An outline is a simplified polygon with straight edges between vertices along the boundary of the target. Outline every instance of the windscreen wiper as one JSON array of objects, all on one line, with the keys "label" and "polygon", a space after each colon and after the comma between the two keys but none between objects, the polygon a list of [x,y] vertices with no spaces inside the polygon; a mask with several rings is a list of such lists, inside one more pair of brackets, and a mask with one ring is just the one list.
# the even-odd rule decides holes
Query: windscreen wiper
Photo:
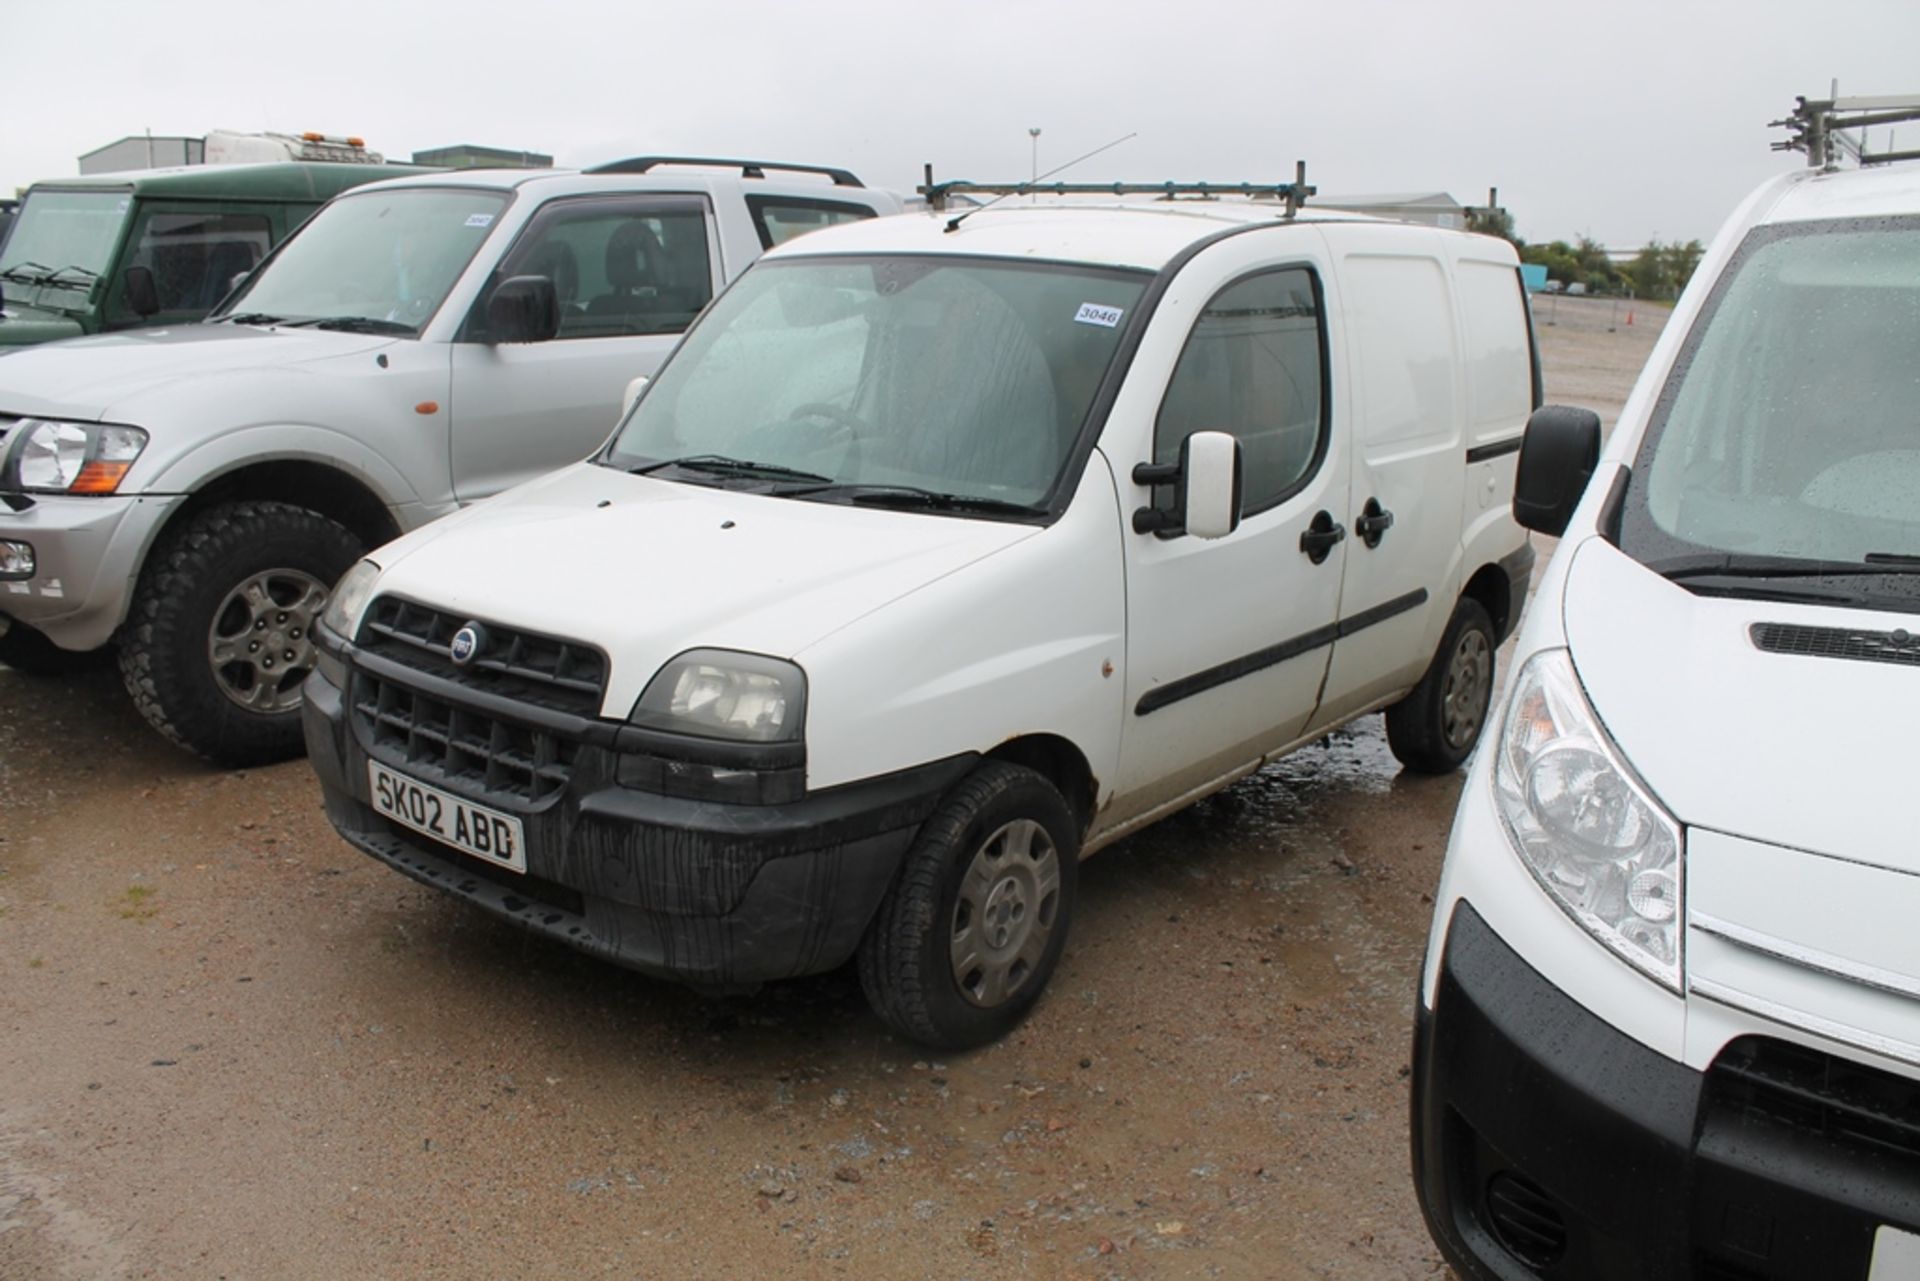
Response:
[{"label": "windscreen wiper", "polygon": [[1033,516],[1037,509],[1033,506],[995,498],[947,493],[914,486],[891,484],[854,484],[850,483],[777,491],[778,496],[797,497],[821,496],[843,498],[848,502],[863,505],[1002,515]]},{"label": "windscreen wiper", "polygon": [[417,333],[417,327],[400,322],[370,317],[345,316],[323,318],[294,322],[290,327],[306,327],[323,330],[376,334],[409,335]]},{"label": "windscreen wiper", "polygon": [[716,454],[697,454],[642,464],[628,469],[630,474],[647,475],[670,467],[725,476],[758,479],[832,483],[830,477],[780,465],[733,458]]},{"label": "windscreen wiper", "polygon": [[[18,283],[42,285],[48,282],[52,269],[40,263],[29,261],[22,261],[4,271],[0,271],[0,278]],[[30,269],[39,271],[39,275],[30,274]]]},{"label": "windscreen wiper", "polygon": [[213,323],[224,323],[260,326],[269,326],[285,323],[286,318],[263,313],[236,313],[217,318]]},{"label": "windscreen wiper", "polygon": [[1704,578],[1781,579],[1864,576],[1920,573],[1920,557],[1888,553],[1871,553],[1861,561],[1837,561],[1778,556],[1723,554],[1681,556],[1648,562],[1647,567],[1672,581],[1681,582]]}]

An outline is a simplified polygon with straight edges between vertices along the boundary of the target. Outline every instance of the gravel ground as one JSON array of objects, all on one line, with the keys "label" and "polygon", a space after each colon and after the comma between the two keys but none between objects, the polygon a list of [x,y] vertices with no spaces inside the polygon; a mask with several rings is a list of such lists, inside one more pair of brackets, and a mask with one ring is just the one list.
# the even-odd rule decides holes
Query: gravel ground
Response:
[{"label": "gravel ground", "polygon": [[[62,682],[0,674],[0,1278],[258,1278],[1217,1277],[1394,1279],[1444,1276],[1407,1180],[1405,1075],[1414,986],[1458,780],[1400,776],[1371,717],[1088,862],[1072,941],[1047,999],[1015,1037],[986,1051],[936,1060],[886,1034],[845,972],[720,1002],[628,974],[519,934],[385,870],[333,836],[304,762],[234,774],[180,756],[143,727],[109,672]],[[1592,300],[1540,300],[1548,398],[1615,414],[1666,313]]]}]

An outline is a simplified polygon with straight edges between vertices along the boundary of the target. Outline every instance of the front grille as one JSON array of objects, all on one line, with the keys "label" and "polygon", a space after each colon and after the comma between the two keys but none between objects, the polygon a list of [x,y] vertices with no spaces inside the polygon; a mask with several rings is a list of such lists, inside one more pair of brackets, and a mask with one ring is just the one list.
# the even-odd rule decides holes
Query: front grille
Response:
[{"label": "front grille", "polygon": [[456,666],[451,657],[451,639],[471,618],[434,609],[392,596],[382,596],[371,603],[356,642],[366,651],[458,684],[540,707],[589,717],[598,716],[603,699],[607,666],[605,656],[592,646],[492,624],[484,624],[487,643],[470,663]]},{"label": "front grille", "polygon": [[365,740],[381,759],[397,760],[405,770],[429,782],[451,786],[459,792],[537,805],[559,795],[567,787],[578,745],[553,733],[488,715],[359,670],[354,674],[352,709]]},{"label": "front grille", "polygon": [[1486,1189],[1486,1208],[1489,1225],[1503,1246],[1520,1261],[1535,1269],[1550,1268],[1565,1252],[1568,1236],[1564,1220],[1557,1204],[1540,1188],[1518,1175],[1508,1171],[1494,1175]]},{"label": "front grille", "polygon": [[1920,1156],[1920,1082],[1798,1045],[1762,1038],[1743,1038],[1730,1044],[1715,1062],[1708,1076],[1716,1104],[1830,1138],[1894,1151],[1909,1157]]},{"label": "front grille", "polygon": [[1758,649],[1771,653],[1920,666],[1920,635],[1899,629],[1889,632],[1861,629],[1763,623],[1750,627],[1750,637]]}]

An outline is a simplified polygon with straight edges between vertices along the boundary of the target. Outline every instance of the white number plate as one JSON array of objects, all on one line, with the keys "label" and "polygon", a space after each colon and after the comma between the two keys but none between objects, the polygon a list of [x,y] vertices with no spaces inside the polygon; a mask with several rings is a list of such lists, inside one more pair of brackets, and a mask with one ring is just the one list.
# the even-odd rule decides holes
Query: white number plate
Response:
[{"label": "white number plate", "polygon": [[519,818],[477,805],[395,772],[374,761],[368,761],[373,807],[385,816],[489,862],[522,873],[526,871],[523,825]]},{"label": "white number plate", "polygon": [[1920,1235],[1882,1224],[1877,1230],[1868,1281],[1920,1281]]}]

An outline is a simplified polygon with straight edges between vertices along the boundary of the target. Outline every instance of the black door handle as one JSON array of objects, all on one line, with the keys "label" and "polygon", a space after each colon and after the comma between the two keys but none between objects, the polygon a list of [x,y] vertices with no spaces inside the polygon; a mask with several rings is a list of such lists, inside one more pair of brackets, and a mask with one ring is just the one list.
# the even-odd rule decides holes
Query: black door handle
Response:
[{"label": "black door handle", "polygon": [[1300,534],[1300,550],[1316,565],[1326,560],[1334,546],[1343,540],[1346,535],[1345,527],[1336,522],[1330,513],[1323,509],[1314,516],[1307,530]]},{"label": "black door handle", "polygon": [[1394,515],[1380,506],[1378,499],[1369,497],[1360,516],[1355,521],[1354,530],[1370,550],[1378,546],[1387,530],[1393,526]]}]

